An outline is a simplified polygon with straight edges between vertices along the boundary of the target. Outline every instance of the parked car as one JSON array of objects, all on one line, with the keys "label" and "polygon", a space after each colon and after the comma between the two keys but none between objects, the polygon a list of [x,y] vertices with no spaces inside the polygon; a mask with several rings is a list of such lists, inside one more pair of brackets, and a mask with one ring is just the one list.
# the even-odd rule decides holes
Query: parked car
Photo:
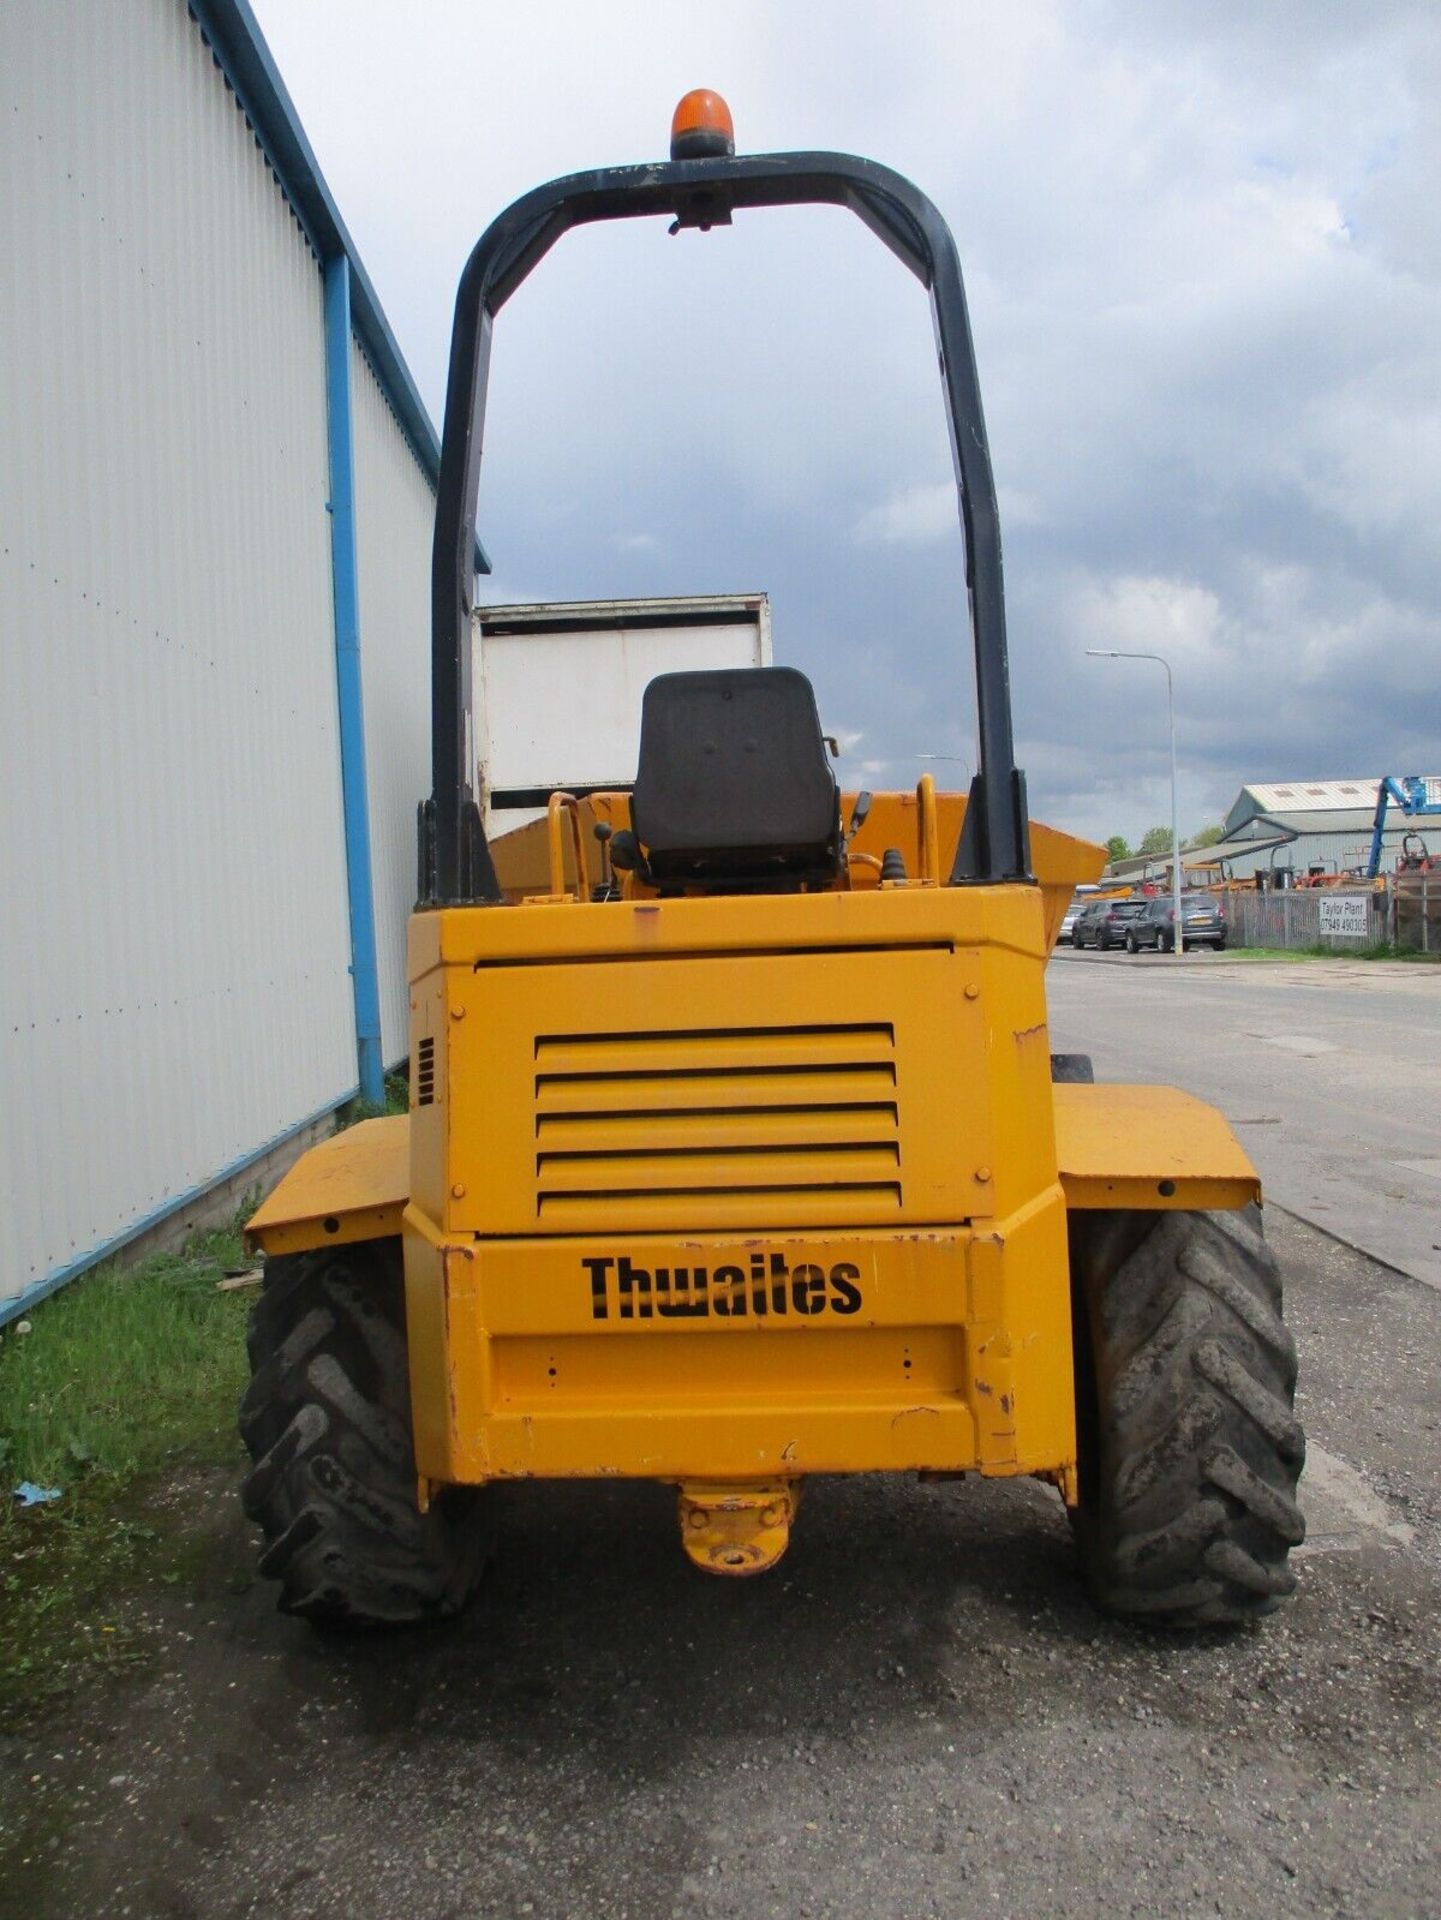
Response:
[{"label": "parked car", "polygon": [[1072,943],[1076,948],[1085,947],[1090,926],[1100,909],[1101,903],[1091,902],[1081,906],[1077,912],[1072,929]]},{"label": "parked car", "polygon": [[1100,890],[1095,883],[1081,883],[1077,888],[1063,918],[1058,938],[1060,942],[1074,942],[1075,928],[1080,917],[1089,906],[1093,905]]},{"label": "parked car", "polygon": [[[1224,906],[1216,896],[1204,893],[1181,895],[1182,946],[1210,945],[1220,952],[1227,946],[1228,928]],[[1143,910],[1127,928],[1125,939],[1127,951],[1133,955],[1146,947],[1159,951],[1173,951],[1175,943],[1175,905],[1172,896],[1156,896],[1145,902]]]},{"label": "parked car", "polygon": [[1127,927],[1149,904],[1143,899],[1118,898],[1093,902],[1083,910],[1075,925],[1072,941],[1077,948],[1092,946],[1102,951],[1125,944]]}]

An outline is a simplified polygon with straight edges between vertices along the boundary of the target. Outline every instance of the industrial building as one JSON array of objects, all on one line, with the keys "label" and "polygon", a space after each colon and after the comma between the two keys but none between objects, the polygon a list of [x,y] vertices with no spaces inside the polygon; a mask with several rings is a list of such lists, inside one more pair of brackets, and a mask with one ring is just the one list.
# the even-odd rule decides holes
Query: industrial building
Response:
[{"label": "industrial building", "polygon": [[413,809],[428,785],[428,587],[437,437],[245,0],[47,0],[0,11],[0,246],[10,269],[0,343],[0,533],[3,988],[4,1180],[0,1227],[0,1321],[227,1181],[241,1184],[405,1054],[407,1017],[403,930],[414,892]]},{"label": "industrial building", "polygon": [[[1259,870],[1271,875],[1280,872],[1296,876],[1363,872],[1368,861],[1381,776],[1366,778],[1245,784],[1224,820],[1225,838],[1196,857],[1223,861],[1232,878],[1247,883]],[[1392,873],[1405,835],[1439,824],[1433,820],[1409,818],[1393,805],[1386,814],[1380,865],[1381,874]],[[1441,777],[1426,777],[1427,793],[1441,800]],[[1440,835],[1434,849],[1441,855]]]},{"label": "industrial building", "polygon": [[[1219,865],[1231,880],[1249,886],[1260,873],[1263,884],[1285,885],[1301,877],[1363,872],[1369,860],[1380,781],[1379,777],[1338,780],[1300,780],[1278,783],[1249,783],[1243,786],[1224,820],[1224,837],[1216,843],[1182,853],[1182,869],[1210,881]],[[1394,803],[1386,812],[1379,872],[1387,876],[1395,870],[1405,836],[1419,834],[1434,856],[1441,858],[1441,818],[1409,817]],[[1152,879],[1169,885],[1170,856],[1135,856],[1111,864],[1107,871],[1113,878],[1140,883]],[[1430,805],[1441,808],[1441,776],[1422,777]]]}]

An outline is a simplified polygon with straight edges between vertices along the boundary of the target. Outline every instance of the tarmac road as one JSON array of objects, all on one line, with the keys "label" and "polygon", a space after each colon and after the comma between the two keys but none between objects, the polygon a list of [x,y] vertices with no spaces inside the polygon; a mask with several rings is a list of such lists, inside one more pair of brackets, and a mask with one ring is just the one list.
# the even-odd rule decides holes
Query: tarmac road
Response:
[{"label": "tarmac road", "polygon": [[[1310,1527],[1296,1600],[1250,1632],[1171,1639],[1098,1619],[1080,1593],[1060,1503],[1040,1485],[886,1479],[815,1484],[782,1567],[757,1581],[722,1582],[691,1572],[678,1548],[672,1495],[651,1486],[519,1486],[505,1490],[498,1556],[475,1606],[436,1634],[326,1643],[275,1613],[234,1495],[237,1472],[175,1489],[209,1537],[206,1570],[190,1592],[140,1596],[130,1606],[156,1663],[149,1675],[96,1687],[35,1736],[0,1747],[0,1819],[22,1808],[28,1837],[0,1881],[4,1920],[166,1915],[201,1920],[499,1920],[526,1915],[594,1920],[912,1920],[916,1916],[1030,1915],[1075,1920],[1204,1915],[1412,1920],[1441,1913],[1441,1486],[1441,1295],[1277,1213],[1269,1219],[1302,1357],[1301,1410],[1312,1444],[1302,1491]],[[1055,969],[1057,1045],[1091,1041],[1102,1071],[1132,1048],[1164,1078],[1181,1047],[1174,993],[1231,991],[1208,979],[1155,984],[1090,965]],[[1275,981],[1236,993],[1237,1019],[1325,1038],[1324,1006]],[[1293,1081],[1278,1072],[1252,1084],[1287,1139],[1302,1123]],[[1104,1022],[1129,999],[1133,1033],[1111,1042]],[[1281,1067],[1307,1056],[1272,1048]]]},{"label": "tarmac road", "polygon": [[1078,953],[1059,948],[1047,975],[1053,1048],[1091,1053],[1099,1079],[1169,1082],[1205,1098],[1227,1113],[1261,1174],[1267,1198],[1407,1273],[1441,1289],[1441,965],[1335,961],[1263,962],[1199,953],[1171,956]]}]

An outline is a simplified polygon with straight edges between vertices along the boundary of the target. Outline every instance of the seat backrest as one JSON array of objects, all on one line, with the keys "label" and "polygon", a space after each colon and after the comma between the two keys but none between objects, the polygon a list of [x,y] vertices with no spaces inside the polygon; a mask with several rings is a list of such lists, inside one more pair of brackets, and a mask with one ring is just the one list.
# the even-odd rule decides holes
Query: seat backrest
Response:
[{"label": "seat backrest", "polygon": [[654,879],[715,886],[795,882],[834,875],[840,859],[839,796],[809,680],[795,668],[773,667],[668,673],[651,681],[644,694],[638,767],[632,805],[633,824]]}]

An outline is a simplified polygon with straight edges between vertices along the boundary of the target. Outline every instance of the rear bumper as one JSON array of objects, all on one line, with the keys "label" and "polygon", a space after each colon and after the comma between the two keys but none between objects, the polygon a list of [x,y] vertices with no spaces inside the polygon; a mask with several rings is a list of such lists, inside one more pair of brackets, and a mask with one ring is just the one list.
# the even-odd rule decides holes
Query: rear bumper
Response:
[{"label": "rear bumper", "polygon": [[439,1235],[413,1205],[405,1213],[406,1290],[417,1468],[435,1484],[523,1477],[618,1476],[749,1481],[824,1472],[922,1469],[1051,1474],[1072,1486],[1075,1446],[1065,1203],[1059,1184],[1010,1221],[977,1231],[779,1233],[694,1239],[638,1235],[604,1244],[570,1238],[481,1241]]}]

